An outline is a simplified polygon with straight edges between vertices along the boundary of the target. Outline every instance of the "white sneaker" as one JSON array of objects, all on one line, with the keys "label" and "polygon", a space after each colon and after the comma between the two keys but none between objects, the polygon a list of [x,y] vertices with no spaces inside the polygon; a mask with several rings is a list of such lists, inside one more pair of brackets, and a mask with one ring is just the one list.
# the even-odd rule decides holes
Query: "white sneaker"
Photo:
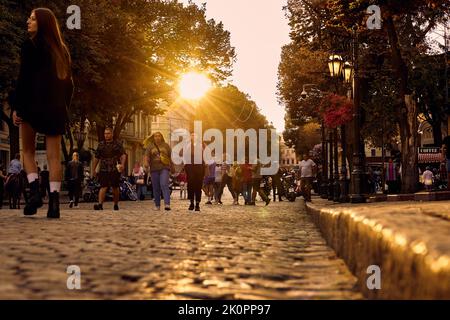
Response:
[{"label": "white sneaker", "polygon": [[160,207],[154,207],[153,210],[156,211],[160,211]]},{"label": "white sneaker", "polygon": [[79,205],[75,205],[74,208],[79,208]]}]

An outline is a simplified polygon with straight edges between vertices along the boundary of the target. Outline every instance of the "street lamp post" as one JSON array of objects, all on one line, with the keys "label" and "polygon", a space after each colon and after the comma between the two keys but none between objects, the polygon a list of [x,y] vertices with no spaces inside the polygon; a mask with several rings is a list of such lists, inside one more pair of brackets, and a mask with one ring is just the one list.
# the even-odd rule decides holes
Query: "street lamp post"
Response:
[{"label": "street lamp post", "polygon": [[[338,135],[337,128],[333,128],[332,131],[333,138],[329,140],[333,141],[331,147],[333,150],[333,156],[330,157],[332,162],[334,163],[334,176],[332,175],[333,166],[330,166],[330,176],[333,176],[333,182],[329,184],[332,191],[333,191],[333,195],[328,199],[338,202],[340,198],[340,194],[341,192],[340,187],[339,176],[338,153]],[[338,92],[337,84],[337,80],[341,75],[342,71],[343,63],[342,57],[338,55],[330,55],[328,63],[331,77],[336,81],[336,86],[335,91]]]},{"label": "street lamp post", "polygon": [[358,62],[358,39],[357,28],[355,27],[353,31],[353,63],[354,67],[353,88],[354,103],[353,106],[354,110],[353,133],[354,149],[353,158],[352,185],[352,193],[350,196],[350,203],[361,203],[365,202],[365,198],[363,194],[364,186],[364,171],[365,165],[364,157],[362,153],[363,147],[361,147],[361,137],[360,133],[361,127],[360,92],[359,87]]},{"label": "street lamp post", "polygon": [[[343,203],[349,201],[348,192],[349,194],[349,189],[347,177],[347,159],[346,154],[347,156],[346,126],[344,123],[341,127],[341,143],[342,147],[341,164],[341,192],[340,196],[339,201]],[[349,62],[345,62],[342,70],[343,70],[344,81],[350,89],[347,95],[348,99],[352,99],[351,83],[353,76],[353,66]]]}]

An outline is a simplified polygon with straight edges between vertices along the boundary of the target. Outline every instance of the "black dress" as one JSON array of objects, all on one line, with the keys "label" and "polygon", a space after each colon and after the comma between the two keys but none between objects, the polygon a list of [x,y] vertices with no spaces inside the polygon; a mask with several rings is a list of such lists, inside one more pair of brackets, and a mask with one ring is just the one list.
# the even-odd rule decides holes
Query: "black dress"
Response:
[{"label": "black dress", "polygon": [[15,92],[13,92],[10,98],[10,103],[12,108],[23,121],[29,123],[34,130],[40,133],[48,135],[60,135],[65,133],[65,129],[68,118],[68,109],[70,105],[74,88],[71,74],[64,81],[58,78],[55,65],[48,47],[43,41],[29,39],[23,44],[21,54],[21,63],[19,76]]}]

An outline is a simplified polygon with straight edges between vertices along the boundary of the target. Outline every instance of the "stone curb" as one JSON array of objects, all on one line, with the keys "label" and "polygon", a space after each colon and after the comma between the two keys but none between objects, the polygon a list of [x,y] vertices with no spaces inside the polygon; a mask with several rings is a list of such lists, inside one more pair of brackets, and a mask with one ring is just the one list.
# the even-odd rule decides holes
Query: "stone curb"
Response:
[{"label": "stone curb", "polygon": [[[392,228],[392,224],[380,222],[375,215],[366,214],[368,207],[355,209],[347,207],[338,207],[319,205],[313,203],[307,203],[307,211],[322,233],[327,242],[346,263],[351,271],[358,279],[358,287],[365,296],[370,299],[450,299],[450,256],[446,246],[440,251],[439,243],[427,247],[426,242],[417,241],[414,237],[409,238],[404,236]],[[368,290],[366,282],[371,273],[367,274],[367,268],[372,265],[378,265],[381,270],[381,290]],[[405,228],[405,221],[400,220],[404,217],[399,215],[398,224]],[[382,214],[387,214],[392,219],[388,208],[384,208]],[[438,238],[445,244],[448,234],[444,234],[444,238]],[[423,215],[425,219],[435,219],[429,216]],[[441,227],[444,222],[437,220]],[[435,221],[426,221],[432,225]],[[445,232],[447,226],[443,224]],[[413,227],[422,227],[418,225]]]}]

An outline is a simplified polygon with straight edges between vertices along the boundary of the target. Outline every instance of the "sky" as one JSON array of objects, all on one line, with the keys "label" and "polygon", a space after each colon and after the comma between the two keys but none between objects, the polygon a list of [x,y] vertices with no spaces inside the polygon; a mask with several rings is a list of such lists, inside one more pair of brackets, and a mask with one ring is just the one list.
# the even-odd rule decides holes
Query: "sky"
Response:
[{"label": "sky", "polygon": [[[284,131],[284,108],[278,104],[276,95],[277,75],[278,65],[280,61],[281,47],[289,42],[289,25],[282,9],[286,4],[288,0],[193,0],[197,4],[206,3],[207,13],[207,18],[212,18],[218,22],[222,21],[226,30],[230,31],[231,37],[231,45],[235,47],[237,59],[233,69],[232,83],[245,93],[249,94],[252,100],[256,102],[261,111],[276,128],[278,132]],[[181,0],[185,4],[189,0]]]}]

